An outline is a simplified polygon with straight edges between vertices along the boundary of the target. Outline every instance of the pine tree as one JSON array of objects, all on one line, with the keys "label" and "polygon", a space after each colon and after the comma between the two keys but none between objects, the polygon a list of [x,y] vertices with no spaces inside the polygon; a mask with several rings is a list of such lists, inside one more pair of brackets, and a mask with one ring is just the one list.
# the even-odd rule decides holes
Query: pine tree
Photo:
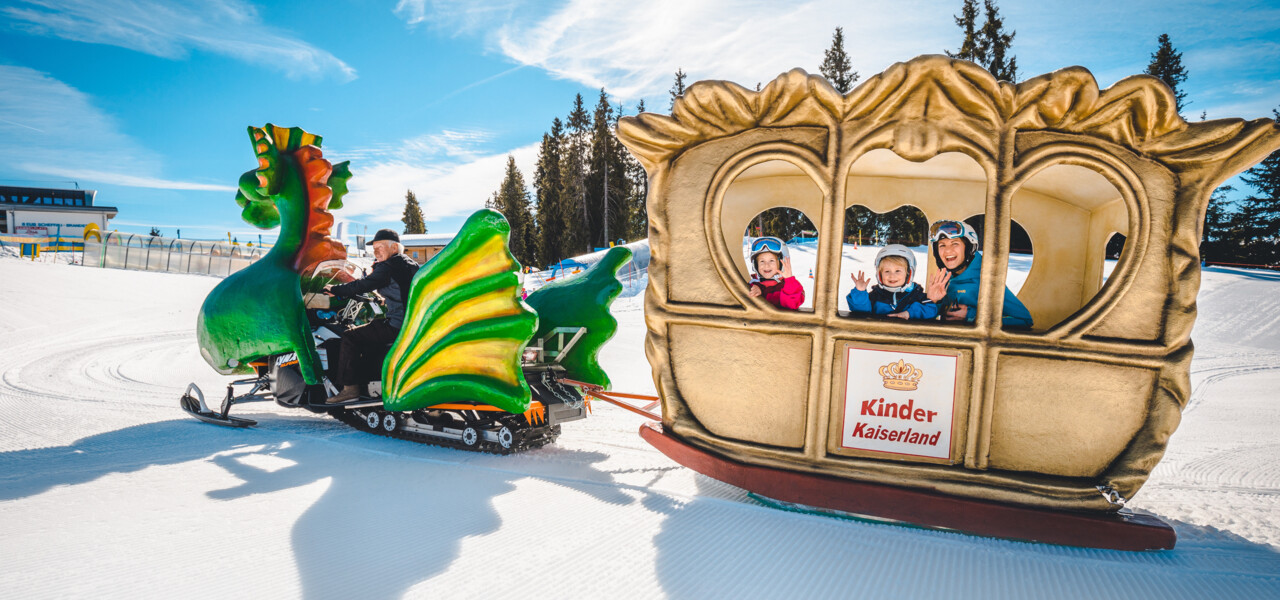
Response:
[{"label": "pine tree", "polygon": [[[1248,215],[1241,224],[1244,262],[1268,265],[1280,264],[1280,150],[1271,154],[1260,163],[1241,175],[1241,179],[1256,191],[1240,202],[1240,212]],[[1280,120],[1280,110],[1272,112]]]},{"label": "pine tree", "polygon": [[562,158],[561,171],[561,199],[568,208],[565,213],[565,232],[562,238],[562,257],[575,256],[589,250],[590,217],[587,204],[585,180],[590,142],[590,119],[585,109],[581,94],[576,94],[573,107],[566,121],[565,138],[561,145]]},{"label": "pine tree", "polygon": [[534,183],[537,210],[536,217],[538,238],[536,259],[540,265],[550,265],[564,258],[561,245],[567,219],[565,204],[560,196],[562,189],[560,166],[561,158],[561,144],[563,140],[563,127],[559,118],[554,118],[551,131],[544,135],[539,151]]},{"label": "pine tree", "polygon": [[602,87],[592,118],[590,157],[585,182],[585,195],[589,209],[589,239],[594,247],[606,247],[611,240],[627,236],[629,219],[623,201],[627,196],[625,169],[621,157],[621,145],[614,135],[612,124],[614,120],[613,111],[606,92]]},{"label": "pine tree", "polygon": [[[629,229],[630,235],[628,239],[636,239],[648,237],[647,201],[648,183],[647,173],[639,161],[629,152],[629,151],[622,154],[626,165],[626,175],[630,183],[629,213],[630,217]],[[637,109],[637,114],[645,112],[645,104],[642,98],[639,103]]]},{"label": "pine tree", "polygon": [[985,65],[986,57],[980,54],[976,21],[978,12],[977,0],[963,0],[961,14],[954,17],[956,24],[964,33],[964,38],[960,47],[956,52],[944,51],[949,57],[966,60]]},{"label": "pine tree", "polygon": [[1236,262],[1227,258],[1227,251],[1229,244],[1229,226],[1233,215],[1227,195],[1235,189],[1228,185],[1215,189],[1211,196],[1206,211],[1200,248],[1202,260],[1208,262]]},{"label": "pine tree", "polygon": [[[761,224],[759,236],[772,236],[787,241],[800,236],[805,232],[813,232],[817,230],[811,221],[799,210],[787,207],[774,207],[766,210],[758,215],[755,221]],[[751,236],[756,236],[756,231],[750,231]]]},{"label": "pine tree", "polygon": [[686,89],[685,83],[686,75],[680,67],[675,73],[675,79],[673,84],[669,91],[670,97],[670,105],[669,110],[673,110],[676,99],[683,95]]},{"label": "pine tree", "polygon": [[881,229],[881,215],[861,205],[847,207],[845,215],[845,229],[844,233],[846,243],[852,240],[865,244]]},{"label": "pine tree", "polygon": [[1227,223],[1223,258],[1224,262],[1250,264],[1261,264],[1256,257],[1258,249],[1257,241],[1263,229],[1259,226],[1259,218],[1257,205],[1241,202],[1235,211],[1231,213]]},{"label": "pine tree", "polygon": [[609,240],[620,240],[630,241],[636,237],[631,225],[633,221],[632,214],[635,205],[630,201],[633,197],[632,181],[628,174],[630,165],[628,161],[630,156],[624,145],[617,139],[617,122],[621,115],[621,106],[613,111],[611,125],[608,130],[609,142],[607,146],[610,184],[611,210],[608,230],[609,238],[605,240],[607,245]]},{"label": "pine tree", "polygon": [[929,227],[929,222],[923,212],[911,205],[904,205],[884,215],[884,221],[887,226],[884,232],[885,238],[892,243],[898,243],[910,246],[926,246]]},{"label": "pine tree", "polygon": [[516,260],[523,265],[534,265],[535,233],[528,191],[525,186],[524,178],[515,163],[514,157],[509,154],[503,182],[485,205],[502,213],[510,225],[509,247]]},{"label": "pine tree", "polygon": [[1161,33],[1158,38],[1158,48],[1151,56],[1151,60],[1145,72],[1158,78],[1171,88],[1176,101],[1176,108],[1179,114],[1188,103],[1184,101],[1186,94],[1180,89],[1180,85],[1187,79],[1187,72],[1181,61],[1182,54],[1176,51],[1172,45],[1168,33]]},{"label": "pine tree", "polygon": [[405,197],[405,207],[403,213],[402,222],[404,225],[403,233],[408,234],[422,234],[427,232],[421,209],[415,194],[412,190],[408,190]]},{"label": "pine tree", "polygon": [[821,73],[832,85],[836,90],[842,94],[848,93],[859,78],[858,73],[852,69],[849,58],[844,47],[844,39],[842,27],[836,27],[833,36],[831,47],[824,52],[824,60],[819,69]]},{"label": "pine tree", "polygon": [[1016,83],[1017,79],[1016,57],[1010,56],[1006,61],[1006,55],[1017,32],[1012,31],[1005,33],[1003,26],[1003,21],[999,14],[999,9],[994,0],[984,0],[985,20],[978,39],[981,49],[981,53],[986,59],[984,66],[999,80],[1007,81]]},{"label": "pine tree", "polygon": [[965,35],[960,48],[955,52],[945,51],[948,56],[974,62],[984,67],[998,79],[1016,83],[1017,79],[1016,57],[1008,53],[1017,31],[1005,31],[998,7],[994,0],[984,0],[984,22],[980,28],[976,27],[978,12],[977,0],[963,0],[961,15],[955,16],[955,22]]}]

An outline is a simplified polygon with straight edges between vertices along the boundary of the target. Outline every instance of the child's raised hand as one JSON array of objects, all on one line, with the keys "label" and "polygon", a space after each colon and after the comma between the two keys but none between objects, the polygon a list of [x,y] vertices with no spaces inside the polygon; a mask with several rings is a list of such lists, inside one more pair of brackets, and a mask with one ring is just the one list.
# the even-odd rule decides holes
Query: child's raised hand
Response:
[{"label": "child's raised hand", "polygon": [[784,279],[793,277],[790,259],[788,258],[782,258],[782,267],[781,274]]},{"label": "child's raised hand", "polygon": [[945,269],[940,269],[931,276],[927,287],[926,294],[928,299],[936,303],[944,298],[947,290],[947,286],[951,276],[950,271]]},{"label": "child's raised hand", "polygon": [[851,273],[851,277],[855,284],[856,288],[860,291],[865,291],[869,283],[869,279],[865,275],[864,271],[859,270],[855,277],[855,275]]}]

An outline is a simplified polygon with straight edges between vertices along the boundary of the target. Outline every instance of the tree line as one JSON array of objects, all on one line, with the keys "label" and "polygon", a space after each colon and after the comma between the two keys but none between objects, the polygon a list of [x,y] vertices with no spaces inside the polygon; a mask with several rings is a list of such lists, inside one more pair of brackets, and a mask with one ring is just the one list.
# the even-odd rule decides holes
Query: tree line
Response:
[{"label": "tree line", "polygon": [[[1242,199],[1233,202],[1227,197],[1234,188],[1224,185],[1213,193],[1206,212],[1201,247],[1202,259],[1208,263],[1231,263],[1257,265],[1280,266],[1280,151],[1276,151],[1240,177],[1253,191]],[[1275,118],[1280,120],[1280,110],[1272,110]]]},{"label": "tree line", "polygon": [[[581,94],[577,94],[565,121],[556,116],[542,137],[532,182],[533,196],[513,158],[509,155],[503,181],[485,205],[502,213],[511,225],[510,249],[522,264],[547,266],[566,258],[583,254],[617,241],[633,241],[647,236],[647,177],[642,167],[618,141],[616,131],[618,120],[624,114],[624,106],[611,102],[606,90],[601,88],[594,110],[588,113]],[[644,112],[642,100],[637,109]]]}]

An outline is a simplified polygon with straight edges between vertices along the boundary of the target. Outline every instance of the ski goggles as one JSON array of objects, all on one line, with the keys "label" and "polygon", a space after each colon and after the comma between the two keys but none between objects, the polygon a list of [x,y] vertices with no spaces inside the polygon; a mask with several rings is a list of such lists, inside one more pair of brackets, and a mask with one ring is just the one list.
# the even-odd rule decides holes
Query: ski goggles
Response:
[{"label": "ski goggles", "polygon": [[963,223],[957,221],[945,220],[933,223],[930,228],[929,237],[931,243],[935,243],[940,239],[960,238],[964,236],[965,227]]},{"label": "ski goggles", "polygon": [[784,245],[778,238],[770,237],[765,237],[754,240],[749,249],[753,253],[768,251],[770,252],[781,253]]}]

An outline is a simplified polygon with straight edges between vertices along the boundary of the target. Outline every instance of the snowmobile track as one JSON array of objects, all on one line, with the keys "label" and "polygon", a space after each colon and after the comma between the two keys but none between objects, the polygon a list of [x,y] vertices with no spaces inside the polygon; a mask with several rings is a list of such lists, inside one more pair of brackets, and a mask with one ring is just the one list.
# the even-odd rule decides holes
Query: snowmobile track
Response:
[{"label": "snowmobile track", "polygon": [[470,445],[444,437],[429,435],[406,430],[399,423],[392,432],[380,426],[371,428],[367,419],[370,412],[378,415],[381,422],[388,415],[395,415],[397,419],[405,419],[404,414],[377,409],[344,409],[338,408],[328,412],[334,418],[356,429],[386,437],[471,452],[480,452],[501,455],[508,455],[542,447],[555,441],[560,432],[559,424],[550,428],[549,433],[537,436],[531,440],[525,439],[507,448],[495,443],[479,440],[475,444]]}]

